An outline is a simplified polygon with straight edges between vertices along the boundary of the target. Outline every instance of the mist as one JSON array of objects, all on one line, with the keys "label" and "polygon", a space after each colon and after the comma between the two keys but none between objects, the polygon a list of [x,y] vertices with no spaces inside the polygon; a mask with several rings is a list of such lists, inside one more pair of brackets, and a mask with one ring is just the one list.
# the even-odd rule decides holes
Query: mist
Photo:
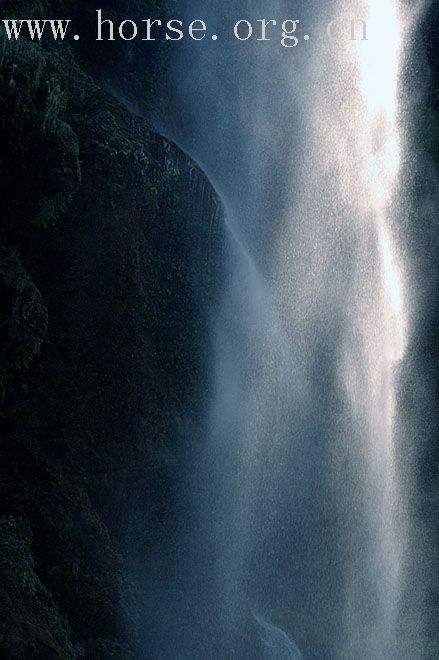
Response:
[{"label": "mist", "polygon": [[[165,555],[154,557],[142,576],[146,586],[144,643],[148,658],[302,658],[401,660],[425,657],[419,643],[424,627],[422,579],[413,565],[424,565],[429,543],[416,537],[421,528],[411,504],[417,489],[418,449],[412,444],[422,425],[404,392],[416,389],[422,374],[413,348],[423,311],[419,291],[424,275],[413,263],[420,248],[412,233],[415,179],[426,165],[415,157],[408,174],[406,156],[412,137],[407,127],[412,106],[402,95],[401,83],[409,84],[410,100],[423,95],[424,79],[409,73],[407,46],[425,7],[394,2],[304,3],[247,3],[242,0],[226,11],[213,2],[186,2],[181,19],[203,18],[219,39],[198,44],[173,44],[169,52],[169,97],[157,127],[186,151],[206,172],[224,204],[228,242],[225,279],[219,308],[208,314],[211,331],[210,396],[198,428],[178,431],[194,444],[175,477],[179,526]],[[225,34],[224,27],[244,18],[300,19],[299,36],[311,35],[295,49],[282,49],[278,41],[242,43]],[[331,20],[353,17],[368,21],[368,41],[328,40],[326,28]]]}]

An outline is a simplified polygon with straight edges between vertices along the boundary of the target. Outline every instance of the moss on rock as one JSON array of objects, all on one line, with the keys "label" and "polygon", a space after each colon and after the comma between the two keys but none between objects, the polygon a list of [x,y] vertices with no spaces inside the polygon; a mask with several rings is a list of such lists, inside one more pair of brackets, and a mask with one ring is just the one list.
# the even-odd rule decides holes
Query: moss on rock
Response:
[{"label": "moss on rock", "polygon": [[28,368],[32,360],[39,352],[47,330],[48,317],[47,308],[39,291],[23,268],[16,251],[0,244],[0,389],[4,391],[12,377]]},{"label": "moss on rock", "polygon": [[24,658],[31,660],[67,660],[73,658],[69,637],[69,630],[66,620],[61,614],[53,598],[39,579],[35,570],[30,527],[23,519],[11,517],[0,518],[0,579],[2,586],[0,593],[0,655],[6,660],[18,660]]},{"label": "moss on rock", "polygon": [[[220,272],[218,254],[222,244],[221,206],[208,181],[193,162],[82,70],[71,48],[22,41],[18,45],[0,41],[0,194],[3,202],[0,223],[0,387],[2,394],[0,484],[0,533],[18,547],[0,613],[4,658],[88,658],[125,660],[141,656],[130,621],[138,615],[138,600],[129,576],[128,559],[141,557],[156,540],[163,520],[172,505],[168,470],[180,451],[175,421],[187,417],[193,427],[207,393],[206,362],[207,331],[206,306],[214,303]],[[72,10],[72,3],[34,3],[33,11]],[[8,542],[0,545],[4,572],[11,562]],[[9,3],[11,11],[19,5],[24,17],[27,3]]]}]

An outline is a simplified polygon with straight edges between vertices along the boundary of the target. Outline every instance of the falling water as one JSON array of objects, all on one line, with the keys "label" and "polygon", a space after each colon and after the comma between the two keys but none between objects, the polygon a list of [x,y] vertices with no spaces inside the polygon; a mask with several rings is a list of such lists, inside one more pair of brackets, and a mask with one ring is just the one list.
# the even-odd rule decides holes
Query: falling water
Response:
[{"label": "falling water", "polygon": [[[401,496],[396,457],[396,420],[397,370],[406,350],[408,317],[404,275],[396,238],[398,219],[395,214],[400,158],[401,131],[398,122],[398,85],[402,31],[402,17],[394,0],[371,0],[347,7],[346,17],[354,16],[367,22],[368,40],[356,40],[339,51],[319,79],[322,97],[310,120],[315,139],[306,157],[299,206],[296,195],[289,216],[291,227],[281,239],[277,269],[281,270],[283,304],[289,300],[291,322],[300,325],[301,351],[306,354],[313,328],[323,326],[339,313],[343,319],[339,341],[339,360],[335,383],[329,385],[340,389],[344,403],[330,455],[342,480],[343,470],[348,470],[356,482],[355,487],[342,493],[346,518],[350,518],[347,529],[344,586],[343,632],[336,657],[383,659],[402,657],[397,641],[398,612],[406,541],[400,506]],[[294,222],[297,216],[306,219],[307,228]]]},{"label": "falling water", "polygon": [[[413,660],[417,653],[405,650],[400,634],[408,528],[398,466],[398,375],[408,344],[410,300],[404,266],[400,179],[403,133],[400,123],[399,90],[403,42],[409,19],[396,0],[355,0],[331,4],[327,13],[315,3],[303,4],[293,16],[287,2],[262,3],[258,13],[241,0],[237,16],[301,17],[316,34],[295,53],[279,53],[279,45],[255,44],[249,52],[229,44],[231,54],[205,51],[199,62],[189,61],[204,95],[196,107],[191,99],[196,87],[177,87],[176,97],[191,118],[198,140],[177,126],[174,136],[203,164],[224,199],[230,243],[229,272],[220,310],[212,321],[212,397],[205,421],[205,440],[189,467],[191,528],[181,550],[179,596],[169,588],[167,632],[170,646],[158,646],[162,657],[172,657],[172,644],[179,639],[180,658],[262,658],[275,657],[365,660]],[[353,41],[343,31],[332,41],[324,28],[333,17],[350,30],[352,18],[360,26]],[[207,18],[221,15],[214,2],[208,3]],[[243,90],[257,90],[243,103]],[[362,20],[367,26],[367,40],[362,40]],[[181,80],[180,62],[176,66],[176,79]],[[182,614],[182,599],[190,614]]]}]

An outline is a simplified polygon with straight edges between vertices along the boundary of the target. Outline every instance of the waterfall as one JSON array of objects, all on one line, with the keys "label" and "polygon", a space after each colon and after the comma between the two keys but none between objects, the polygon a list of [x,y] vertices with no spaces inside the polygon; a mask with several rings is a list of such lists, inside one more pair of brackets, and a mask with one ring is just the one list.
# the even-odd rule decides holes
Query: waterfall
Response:
[{"label": "waterfall", "polygon": [[333,60],[316,74],[321,96],[317,108],[312,109],[309,118],[314,139],[302,164],[304,176],[292,199],[288,227],[278,249],[284,306],[289,298],[289,322],[301,325],[302,353],[310,349],[309,335],[338,315],[342,319],[338,345],[338,365],[332,387],[338,389],[345,407],[339,416],[330,456],[341,479],[346,468],[357,483],[354,487],[343,489],[342,497],[347,529],[343,602],[342,631],[336,657],[386,659],[404,657],[398,642],[398,618],[403,576],[404,551],[407,546],[398,477],[396,425],[397,367],[402,363],[407,343],[408,314],[405,275],[397,238],[402,206],[397,204],[401,133],[398,121],[398,86],[403,19],[394,0],[371,0],[366,3],[343,3],[346,15],[366,20],[368,40],[356,40],[335,53]]},{"label": "waterfall", "polygon": [[[225,204],[229,242],[228,273],[221,304],[212,320],[212,389],[203,425],[203,440],[187,466],[187,484],[184,488],[191,525],[181,549],[179,596],[169,586],[169,601],[185,602],[190,613],[170,615],[181,647],[181,657],[238,658],[298,657],[341,660],[414,660],[417,651],[409,650],[401,632],[409,526],[399,468],[398,378],[409,340],[411,298],[404,251],[404,194],[400,187],[404,135],[400,114],[400,82],[403,44],[412,15],[397,0],[352,0],[327,3],[299,3],[292,16],[290,4],[281,0],[251,6],[240,0],[232,16],[298,17],[312,36],[293,53],[280,51],[279,44],[226,44],[221,52],[216,42],[197,55],[184,53],[175,60],[175,94],[182,115],[173,135],[207,171]],[[367,25],[367,34],[332,40],[325,28],[334,17],[340,25]],[[203,13],[214,25],[233,20],[210,1]],[[196,86],[183,77],[185,58],[195,75]],[[186,12],[202,11],[193,1]],[[163,645],[160,657],[174,657]]]}]

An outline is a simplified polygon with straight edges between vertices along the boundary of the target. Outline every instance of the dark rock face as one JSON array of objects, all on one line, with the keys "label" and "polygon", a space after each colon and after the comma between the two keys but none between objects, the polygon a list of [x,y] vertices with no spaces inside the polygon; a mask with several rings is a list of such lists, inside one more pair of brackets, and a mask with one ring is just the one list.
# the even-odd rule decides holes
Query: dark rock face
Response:
[{"label": "dark rock face", "polygon": [[2,648],[9,658],[56,658],[69,656],[69,646],[67,622],[59,613],[53,598],[43,585],[35,572],[35,564],[31,549],[31,536],[29,526],[20,518],[9,517],[0,519],[0,567],[2,578],[2,588],[0,599],[2,618],[1,622]]},{"label": "dark rock face", "polygon": [[224,238],[222,207],[211,185],[193,162],[84,74],[69,49],[50,52],[25,40],[21,46],[2,43],[0,77],[0,180],[2,211],[0,222],[1,451],[0,472],[0,577],[4,591],[0,603],[0,656],[6,658],[130,658],[134,647],[124,613],[136,609],[136,588],[127,583],[125,536],[136,511],[131,553],[146,554],[170,506],[170,466],[181,452],[177,430],[180,419],[195,425],[208,393],[207,363],[208,341],[207,315],[219,292]]},{"label": "dark rock face", "polygon": [[4,244],[0,246],[0,297],[1,301],[0,348],[1,355],[0,382],[4,392],[12,376],[25,370],[30,365],[31,361],[40,351],[47,329],[47,308],[39,291],[24,270],[15,251]]}]

